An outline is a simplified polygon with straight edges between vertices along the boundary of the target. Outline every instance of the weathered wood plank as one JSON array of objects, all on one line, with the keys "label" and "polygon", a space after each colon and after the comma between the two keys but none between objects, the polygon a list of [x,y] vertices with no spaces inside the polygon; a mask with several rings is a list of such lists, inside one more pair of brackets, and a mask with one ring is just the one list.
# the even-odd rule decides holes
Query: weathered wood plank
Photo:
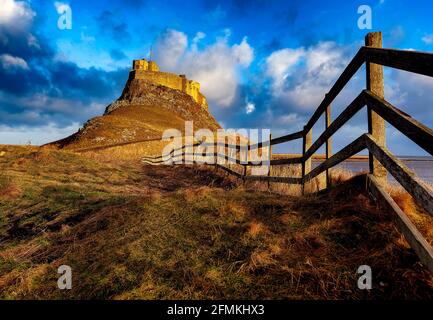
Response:
[{"label": "weathered wood plank", "polygon": [[271,145],[277,145],[282,143],[289,142],[294,140],[301,139],[303,136],[303,131],[299,131],[297,132],[279,137],[275,138],[273,138],[270,142]]},{"label": "weathered wood plank", "polygon": [[[269,144],[269,139],[268,141],[253,144],[249,146],[246,144],[237,145],[229,144],[224,144],[223,142],[211,143],[203,143],[202,146],[225,146],[226,148],[239,150],[243,149],[244,150],[251,150],[257,148],[261,148],[265,145]],[[303,131],[299,131],[299,132],[292,133],[290,134],[275,138],[273,138],[270,142],[271,145],[275,145],[295,140],[300,139],[303,137]]]},{"label": "weathered wood plank", "polygon": [[275,159],[270,161],[270,165],[276,166],[278,165],[295,164],[301,164],[303,160],[303,158],[301,157],[291,157],[293,158]]},{"label": "weathered wood plank", "polygon": [[306,184],[308,180],[305,180],[306,175],[310,173],[311,169],[311,157],[307,157],[306,154],[307,150],[309,150],[311,146],[312,140],[312,129],[306,130],[304,128],[303,147],[303,152],[302,173],[302,177],[303,181],[302,188],[302,193],[304,194],[306,190]]},{"label": "weathered wood plank", "polygon": [[[213,161],[211,162],[215,161],[215,157],[218,159],[227,160],[229,165],[230,164],[242,164],[244,163],[240,160],[235,158],[233,158],[227,155],[215,153],[211,153],[204,156],[199,156],[205,158],[211,158],[213,159],[208,162]],[[170,155],[165,159],[171,159],[182,158],[185,156],[197,156],[196,154],[192,153],[181,153],[183,154],[174,155]],[[197,161],[195,157],[193,162],[202,163],[204,162],[202,161]]]},{"label": "weathered wood plank", "polygon": [[393,155],[385,148],[378,145],[374,138],[370,135],[366,133],[365,138],[366,146],[370,151],[385,167],[393,176],[412,196],[417,203],[426,210],[429,214],[433,215],[433,191],[411,170],[401,161]]},{"label": "weathered wood plank", "polygon": [[283,183],[294,184],[302,184],[302,178],[290,177],[279,177],[273,176],[267,177],[269,176],[262,176],[250,175],[245,177],[246,180],[257,181],[267,181]]},{"label": "weathered wood plank", "polygon": [[412,118],[383,99],[371,92],[367,90],[365,94],[366,103],[374,109],[376,113],[380,114],[385,120],[391,124],[410,139],[426,151],[433,155],[433,130]]},{"label": "weathered wood plank", "polygon": [[367,47],[363,47],[358,52],[340,76],[325,98],[316,110],[306,125],[307,130],[313,127],[316,122],[325,111],[327,106],[332,103],[332,102],[362,65],[365,62],[373,63],[379,65],[391,67],[428,76],[433,76],[433,54],[429,53],[410,51]]},{"label": "weathered wood plank", "polygon": [[257,148],[261,148],[265,145],[269,144],[270,142],[270,145],[275,145],[283,143],[288,142],[295,140],[300,139],[303,137],[303,131],[299,131],[291,134],[286,135],[276,138],[267,141],[258,143],[256,144],[250,145],[250,150]]},{"label": "weathered wood plank", "polygon": [[237,177],[238,178],[243,178],[242,174],[239,173],[229,168],[218,164],[218,167],[222,169],[228,173],[233,175]]},{"label": "weathered wood plank", "polygon": [[318,175],[326,170],[331,168],[352,156],[365,149],[365,135],[361,136],[341,150],[325,161],[312,170],[310,173],[305,176],[305,181],[309,181]]},{"label": "weathered wood plank", "polygon": [[433,251],[431,247],[407,216],[389,195],[380,185],[375,177],[371,175],[367,175],[367,191],[372,194],[379,205],[386,210],[388,210],[394,214],[397,226],[399,230],[404,236],[411,247],[416,253],[422,263],[433,273]]},{"label": "weathered wood plank", "polygon": [[[376,63],[366,62],[366,83],[367,89],[383,99],[384,97],[384,85],[383,66]],[[369,132],[375,139],[380,146],[386,147],[386,131],[385,122],[383,118],[375,112],[372,108],[368,107],[367,113],[368,121],[368,128]],[[387,172],[383,165],[369,152],[369,164],[370,172],[383,184],[385,184],[387,180]],[[365,38],[365,44],[367,47],[382,48],[382,32],[369,32]]]},{"label": "weathered wood plank", "polygon": [[[233,158],[227,155],[216,153],[212,153],[205,156],[226,160],[230,164],[236,164],[250,166],[262,166],[262,163],[254,163],[250,161],[246,162],[237,158]],[[275,165],[298,164],[302,164],[302,157],[292,157],[294,158],[276,159],[270,161],[270,165]],[[142,159],[147,160],[153,162],[158,162],[162,163],[164,160],[182,157],[187,153],[183,153],[178,155],[164,155],[164,159],[160,156],[155,158],[147,157],[143,156]]]},{"label": "weathered wood plank", "polygon": [[314,143],[307,151],[304,158],[310,158],[322,145],[326,143],[326,141],[357,113],[365,104],[364,98],[365,94],[361,93],[354,100],[331,124],[328,129],[325,130]]},{"label": "weathered wood plank", "polygon": [[[325,116],[325,132],[329,127],[331,123],[331,105],[328,105],[326,109]],[[330,136],[326,141],[326,152],[325,156],[327,161],[329,158],[332,154],[332,140]],[[325,189],[329,187],[331,184],[330,172],[327,168],[326,172]]]},{"label": "weathered wood plank", "polygon": [[[229,161],[232,164],[237,164],[251,166],[260,166],[264,165],[260,163],[258,164],[250,161],[246,162],[238,159],[232,158],[227,155],[220,154],[216,153],[212,153],[207,156],[215,157]],[[301,157],[291,157],[293,158],[275,159],[270,161],[270,165],[279,166],[277,165],[296,164],[301,164],[304,158]],[[168,154],[161,156],[156,157],[142,156],[142,160],[145,160],[162,163],[166,159],[182,157],[185,155],[184,153],[176,155]]]},{"label": "weathered wood plank", "polygon": [[365,61],[364,56],[364,51],[360,49],[343,72],[323,100],[310,119],[306,125],[306,130],[310,130],[318,120],[325,111],[327,106],[331,104],[345,86],[350,80],[353,76],[360,68]]},{"label": "weathered wood plank", "polygon": [[433,77],[433,54],[429,53],[405,50],[388,49],[364,47],[363,46],[362,51],[366,61],[368,62],[377,64],[419,74]]},{"label": "weathered wood plank", "polygon": [[[302,159],[304,158],[300,157],[292,157],[294,158],[275,159],[270,161],[270,165],[274,166],[290,164],[301,164],[303,160]],[[250,161],[249,161],[246,163],[242,162],[238,164],[240,164],[250,166],[260,166],[264,165],[261,163],[257,164]]]},{"label": "weathered wood plank", "polygon": [[248,149],[248,145],[246,144],[237,145],[229,144],[221,142],[213,143],[207,142],[205,142],[200,145],[203,147],[213,147],[216,149],[219,147],[226,148],[227,150],[236,149],[237,151],[242,150],[240,149],[247,150]]},{"label": "weathered wood plank", "polygon": [[[269,148],[268,146],[269,154],[269,160],[268,173],[268,177],[271,177],[271,170],[272,166],[271,166],[270,162],[272,159],[272,145],[273,144],[269,143]],[[267,187],[268,185],[268,190],[270,190],[271,184],[271,180],[268,180]],[[271,143],[272,139],[272,135],[270,132],[269,136],[269,140]]]},{"label": "weathered wood plank", "polygon": [[314,197],[314,196],[329,195],[330,190],[331,191],[340,190],[346,190],[350,192],[350,194],[354,194],[356,195],[362,192],[364,192],[366,181],[366,174],[359,174],[347,180],[334,185],[332,185],[327,189],[320,190],[315,192],[310,195]]}]

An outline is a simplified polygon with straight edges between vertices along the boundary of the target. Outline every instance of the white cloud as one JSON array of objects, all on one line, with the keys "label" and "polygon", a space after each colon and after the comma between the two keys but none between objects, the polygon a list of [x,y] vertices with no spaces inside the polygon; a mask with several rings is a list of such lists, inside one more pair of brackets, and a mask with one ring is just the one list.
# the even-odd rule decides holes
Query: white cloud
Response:
[{"label": "white cloud", "polygon": [[[104,111],[106,105],[102,103],[94,102],[88,103],[73,101],[67,99],[59,98],[52,97],[42,93],[37,93],[30,96],[19,97],[15,99],[15,104],[24,105],[37,111],[42,110],[45,112],[53,112],[62,114],[67,115],[76,115],[79,109],[84,118],[90,116],[97,114],[99,114]],[[0,102],[6,100],[2,97],[0,98]]]},{"label": "white cloud", "polygon": [[388,79],[386,79],[384,85],[385,99],[390,102],[396,106],[402,105],[406,102],[407,92],[402,91],[399,83],[394,81],[386,81]]},{"label": "white cloud", "polygon": [[340,129],[336,135],[337,139],[339,139],[346,142],[340,145],[344,145],[349,143],[355,139],[368,132],[368,129],[366,123],[362,124],[356,125],[350,124],[346,124]]},{"label": "white cloud", "polygon": [[26,95],[17,97],[0,91],[0,105],[7,103],[20,106],[26,106],[24,111],[17,113],[7,113],[0,109],[0,117],[4,120],[3,123],[18,123],[30,126],[39,126],[43,124],[54,122],[68,123],[76,121],[80,121],[91,118],[104,112],[106,104],[94,101],[90,102],[71,100],[63,98],[58,98],[49,96],[43,93],[38,93],[30,95]]},{"label": "white cloud", "polygon": [[169,29],[160,36],[156,43],[155,53],[155,57],[159,65],[169,70],[175,68],[179,60],[185,52],[188,44],[187,36],[183,33],[176,30]]},{"label": "white cloud", "polygon": [[245,105],[245,110],[246,114],[249,114],[255,111],[255,104],[251,103],[252,102],[247,102],[246,107]]},{"label": "white cloud", "polygon": [[6,27],[9,31],[21,31],[27,28],[32,22],[35,15],[34,11],[31,9],[27,3],[23,1],[7,0],[0,0],[0,26]]},{"label": "white cloud", "polygon": [[299,125],[300,123],[302,124],[304,123],[304,119],[299,115],[295,113],[291,113],[280,116],[278,119],[278,123],[281,125],[288,126]]},{"label": "white cloud", "polygon": [[206,34],[202,32],[198,31],[193,39],[192,44],[192,50],[197,50],[198,43],[207,36],[206,35]]},{"label": "white cloud", "polygon": [[246,38],[245,36],[240,44],[236,44],[232,47],[233,53],[234,56],[239,64],[245,67],[248,67],[251,63],[254,58],[254,51],[247,41],[247,37]]},{"label": "white cloud", "polygon": [[4,69],[8,70],[19,69],[23,69],[27,70],[29,68],[27,62],[23,59],[19,57],[15,57],[11,55],[7,54],[3,54],[1,55],[0,56],[0,63]]},{"label": "white cloud", "polygon": [[27,43],[29,47],[33,47],[34,48],[39,49],[41,48],[39,42],[35,36],[31,34],[28,34],[27,37]]},{"label": "white cloud", "polygon": [[283,100],[286,103],[296,108],[304,110],[314,110],[320,103],[326,93],[344,69],[348,62],[344,47],[339,46],[333,42],[321,42],[316,45],[307,49],[303,48],[292,49],[290,48],[282,49],[272,53],[266,60],[267,67],[266,72],[272,81],[272,91],[275,98]]},{"label": "white cloud", "polygon": [[[186,55],[183,66],[183,72],[193,79],[200,82],[204,93],[210,102],[221,107],[230,107],[235,99],[237,89],[240,81],[239,76],[237,71],[239,67],[248,67],[252,60],[252,50],[244,38],[242,45],[230,47],[224,39],[220,39],[215,43],[202,51],[190,52]],[[239,56],[240,51],[244,51],[251,55],[241,60]]]},{"label": "white cloud", "polygon": [[223,33],[223,37],[218,38],[214,43],[207,46],[201,50],[198,50],[197,45],[198,41],[204,37],[204,34],[197,34],[193,40],[192,45],[190,50],[188,50],[188,38],[184,33],[174,30],[170,30],[164,33],[159,39],[156,46],[157,48],[155,59],[163,71],[186,74],[189,79],[198,81],[201,85],[201,89],[204,94],[211,105],[226,108],[231,106],[235,99],[237,90],[240,80],[239,69],[248,67],[254,58],[254,50],[248,43],[247,38],[244,38],[239,44],[229,45],[228,41],[230,37],[230,30],[226,29]]},{"label": "white cloud", "polygon": [[295,65],[298,63],[305,53],[305,51],[303,48],[295,49],[286,48],[274,52],[268,57],[266,61],[267,67],[266,71],[267,75],[271,77],[274,82],[274,88],[279,89],[283,84],[285,79],[290,75],[293,70]]},{"label": "white cloud", "polygon": [[28,144],[29,142],[33,145],[40,145],[61,139],[74,133],[80,128],[79,123],[74,123],[67,127],[61,128],[56,125],[50,122],[49,124],[42,126],[35,127],[29,126],[12,127],[4,125],[0,125],[0,144]]},{"label": "white cloud", "polygon": [[230,48],[224,41],[220,41],[201,51],[191,52],[186,56],[184,62],[180,68],[188,77],[200,82],[202,90],[210,102],[222,107],[229,107],[234,100],[238,83],[238,79],[236,73],[236,59],[234,59]]},{"label": "white cloud", "polygon": [[[386,99],[397,107],[428,126],[433,128],[433,111],[430,107],[433,103],[433,95],[431,94],[433,86],[433,78],[412,73],[397,70],[393,70],[391,77],[393,88],[389,93],[385,91]],[[389,90],[386,85],[385,90]]]},{"label": "white cloud", "polygon": [[425,35],[422,39],[422,40],[425,44],[429,45],[433,44],[433,34],[428,34],[430,35]]}]

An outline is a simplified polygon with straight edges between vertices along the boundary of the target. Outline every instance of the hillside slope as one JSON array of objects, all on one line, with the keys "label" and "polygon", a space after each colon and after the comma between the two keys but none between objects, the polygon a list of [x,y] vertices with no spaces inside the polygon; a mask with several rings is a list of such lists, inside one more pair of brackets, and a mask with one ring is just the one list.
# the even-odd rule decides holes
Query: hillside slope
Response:
[{"label": "hillside slope", "polygon": [[[0,146],[5,155],[0,158],[0,299],[203,299],[278,299],[400,299],[433,298],[433,284],[431,274],[422,265],[394,227],[392,217],[380,211],[364,196],[352,194],[346,190],[335,191],[316,197],[292,197],[245,189],[219,172],[203,167],[168,166],[148,167],[137,162],[97,161],[70,152],[45,150],[31,147],[16,147]],[[357,267],[366,264],[372,267],[374,276],[373,289],[368,292],[357,289]],[[63,264],[71,266],[73,274],[72,290],[62,291],[57,288],[57,267]]]},{"label": "hillside slope", "polygon": [[188,95],[183,92],[142,80],[135,79],[128,81],[120,98],[108,106],[104,115],[89,120],[80,131],[64,139],[48,144],[52,146],[68,149],[76,149],[103,146],[138,141],[161,139],[163,131],[170,128],[174,128],[184,132],[185,120],[193,121],[195,130],[202,128],[207,128],[214,131],[221,127],[210,113],[196,102]]}]

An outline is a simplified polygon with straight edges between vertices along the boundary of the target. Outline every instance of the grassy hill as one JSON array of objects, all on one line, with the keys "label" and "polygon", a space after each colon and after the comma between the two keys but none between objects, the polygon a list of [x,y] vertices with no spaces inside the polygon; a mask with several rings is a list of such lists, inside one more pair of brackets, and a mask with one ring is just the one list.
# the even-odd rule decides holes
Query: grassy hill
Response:
[{"label": "grassy hill", "polygon": [[221,127],[211,114],[188,95],[183,92],[142,80],[130,80],[127,84],[120,98],[108,106],[104,115],[90,119],[80,131],[64,139],[48,144],[52,146],[67,149],[78,149],[119,144],[138,141],[143,142],[161,139],[163,131],[170,128],[177,129],[184,133],[185,121],[193,121],[195,130],[206,128],[215,131]]},{"label": "grassy hill", "polygon": [[[284,196],[260,190],[254,186],[243,187],[235,180],[212,168],[176,166],[166,167],[146,166],[138,162],[114,160],[99,161],[69,152],[26,147],[0,146],[3,155],[0,159],[0,299],[203,299],[257,299],[346,299],[433,298],[433,283],[431,274],[419,263],[415,254],[396,230],[390,216],[380,211],[363,195],[351,195],[349,190],[335,189],[321,196],[299,197]],[[357,289],[357,268],[364,264],[371,265],[373,272],[373,290],[368,292]],[[73,274],[72,291],[57,290],[57,267],[63,264],[71,266]]]}]

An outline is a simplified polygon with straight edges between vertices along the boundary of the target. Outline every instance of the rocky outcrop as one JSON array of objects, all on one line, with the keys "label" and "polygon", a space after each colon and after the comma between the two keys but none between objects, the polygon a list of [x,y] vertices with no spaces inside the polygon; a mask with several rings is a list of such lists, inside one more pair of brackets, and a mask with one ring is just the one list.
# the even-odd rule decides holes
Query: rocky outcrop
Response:
[{"label": "rocky outcrop", "polygon": [[193,121],[195,129],[205,128],[215,131],[221,127],[208,110],[198,103],[189,95],[181,91],[147,81],[143,79],[129,79],[119,99],[108,105],[103,115],[91,119],[76,133],[64,139],[48,144],[59,148],[74,149],[87,148],[141,141],[160,139],[165,129],[173,128],[184,131],[185,121]]},{"label": "rocky outcrop", "polygon": [[176,114],[186,120],[192,120],[201,127],[209,129],[213,131],[221,127],[209,112],[196,102],[192,97],[187,94],[177,90],[171,89],[161,85],[155,84],[146,80],[136,79],[128,81],[120,98],[105,109],[105,114],[109,114],[115,110],[129,105],[144,106],[151,106],[160,107],[168,111]]}]

